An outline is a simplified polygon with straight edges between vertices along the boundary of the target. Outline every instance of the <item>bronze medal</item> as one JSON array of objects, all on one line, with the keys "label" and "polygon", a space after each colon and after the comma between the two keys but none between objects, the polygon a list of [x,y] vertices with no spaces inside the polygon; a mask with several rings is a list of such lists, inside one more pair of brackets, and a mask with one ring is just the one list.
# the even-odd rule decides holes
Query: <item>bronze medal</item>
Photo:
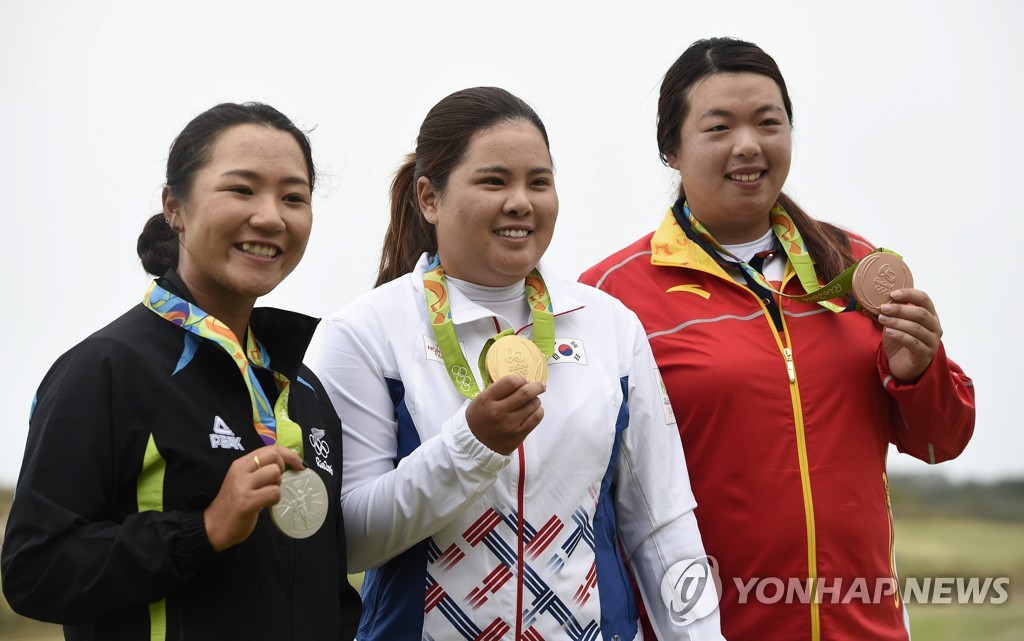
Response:
[{"label": "bronze medal", "polygon": [[491,379],[495,381],[504,376],[511,375],[519,375],[532,382],[547,382],[547,369],[546,360],[537,346],[531,341],[516,335],[507,335],[496,340],[490,347],[486,355],[486,366]]},{"label": "bronze medal", "polygon": [[273,522],[281,532],[292,538],[303,539],[315,534],[326,520],[329,509],[328,490],[319,475],[310,468],[298,471],[289,468],[282,475],[280,501],[271,508],[271,517]]},{"label": "bronze medal", "polygon": [[913,277],[906,263],[896,255],[890,253],[876,252],[862,259],[854,272],[852,280],[852,293],[863,308],[872,314],[877,316],[881,311],[881,306],[892,301],[890,294],[894,290],[913,287]]}]

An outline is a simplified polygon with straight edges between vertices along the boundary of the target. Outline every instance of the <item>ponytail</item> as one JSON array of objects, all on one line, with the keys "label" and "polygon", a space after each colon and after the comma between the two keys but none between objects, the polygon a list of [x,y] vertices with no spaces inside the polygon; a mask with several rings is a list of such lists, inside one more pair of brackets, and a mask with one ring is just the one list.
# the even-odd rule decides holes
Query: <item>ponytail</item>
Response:
[{"label": "ponytail", "polygon": [[137,253],[146,272],[157,277],[164,275],[168,270],[176,269],[178,264],[178,256],[179,242],[177,234],[166,221],[163,213],[158,213],[149,218],[138,238],[137,245]]},{"label": "ponytail", "polygon": [[425,219],[419,207],[416,186],[416,154],[408,154],[404,162],[395,174],[391,188],[390,222],[384,240],[378,274],[375,287],[391,281],[413,270],[420,255],[424,253],[433,254],[437,252],[437,241],[434,226]]}]

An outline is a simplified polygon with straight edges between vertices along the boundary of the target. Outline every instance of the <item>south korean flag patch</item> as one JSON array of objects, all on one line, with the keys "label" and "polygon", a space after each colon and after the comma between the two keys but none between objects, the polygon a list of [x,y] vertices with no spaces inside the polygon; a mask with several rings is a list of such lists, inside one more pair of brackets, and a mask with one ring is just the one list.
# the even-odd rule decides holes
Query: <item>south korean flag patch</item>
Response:
[{"label": "south korean flag patch", "polygon": [[584,345],[582,339],[568,338],[556,338],[554,342],[555,346],[555,350],[547,362],[550,365],[561,363],[573,363],[585,366],[588,364]]}]

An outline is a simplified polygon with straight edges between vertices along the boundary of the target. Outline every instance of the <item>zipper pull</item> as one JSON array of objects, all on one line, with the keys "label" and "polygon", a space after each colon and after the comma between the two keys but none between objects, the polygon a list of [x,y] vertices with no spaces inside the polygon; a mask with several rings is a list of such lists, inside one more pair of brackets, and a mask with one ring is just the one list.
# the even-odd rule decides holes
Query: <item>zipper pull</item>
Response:
[{"label": "zipper pull", "polygon": [[791,349],[787,347],[783,349],[784,358],[785,358],[787,372],[789,376],[790,383],[796,383],[796,372]]}]

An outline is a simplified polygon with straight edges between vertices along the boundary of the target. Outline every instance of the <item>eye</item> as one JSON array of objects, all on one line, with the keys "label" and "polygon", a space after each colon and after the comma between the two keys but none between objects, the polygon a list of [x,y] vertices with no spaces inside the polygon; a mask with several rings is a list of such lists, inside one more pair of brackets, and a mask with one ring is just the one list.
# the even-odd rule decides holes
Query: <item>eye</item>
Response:
[{"label": "eye", "polygon": [[706,132],[723,132],[728,130],[727,126],[723,124],[719,124],[711,127],[706,130]]},{"label": "eye", "polygon": [[246,195],[253,195],[253,192],[251,188],[245,185],[238,185],[227,188],[228,190],[239,194]]},{"label": "eye", "polygon": [[760,122],[760,126],[780,126],[784,123],[782,121],[776,118],[768,118]]},{"label": "eye", "polygon": [[308,199],[305,195],[298,193],[285,195],[284,199],[286,202],[295,203],[306,204],[310,201]]},{"label": "eye", "polygon": [[541,177],[543,178],[538,178],[531,182],[531,185],[537,187],[546,187],[551,185],[552,183],[551,179],[547,177]]},{"label": "eye", "polygon": [[498,176],[488,176],[484,177],[480,180],[480,184],[488,185],[493,186],[501,186],[504,184],[504,180]]}]

